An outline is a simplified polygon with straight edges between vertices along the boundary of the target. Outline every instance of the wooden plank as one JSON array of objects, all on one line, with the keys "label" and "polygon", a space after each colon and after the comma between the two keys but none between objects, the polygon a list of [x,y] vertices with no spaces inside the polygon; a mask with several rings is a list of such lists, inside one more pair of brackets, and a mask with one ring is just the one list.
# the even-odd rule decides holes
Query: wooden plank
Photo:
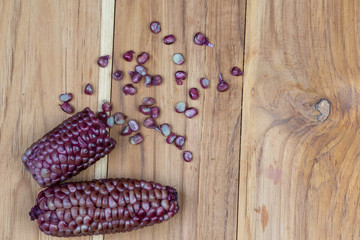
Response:
[{"label": "wooden plank", "polygon": [[[316,1],[286,1],[282,0],[268,1],[255,0],[247,2],[247,16],[245,60],[245,75],[240,175],[238,239],[360,239],[360,228],[358,224],[360,217],[359,201],[360,195],[359,123],[358,119],[360,83],[358,79],[360,75],[360,50],[358,46],[360,35],[358,27],[360,6],[359,1],[348,0]],[[331,103],[330,114],[325,121],[318,121],[317,116],[316,105],[321,99],[325,99]]]},{"label": "wooden plank", "polygon": [[[0,189],[0,211],[2,215],[0,222],[0,239],[10,240],[15,239],[52,239],[39,232],[37,223],[30,221],[28,213],[34,204],[37,194],[41,189],[29,173],[25,171],[20,157],[28,146],[69,116],[60,110],[58,97],[61,92],[74,92],[74,98],[71,102],[77,110],[89,106],[96,110],[98,103],[97,96],[85,96],[83,92],[84,86],[89,82],[94,85],[95,92],[99,87],[99,74],[96,60],[100,51],[100,35],[101,1],[0,1],[0,44],[1,56],[0,60],[2,68],[0,80],[0,152],[2,153],[0,181],[2,185]],[[94,178],[94,166],[71,179],[76,181]],[[81,237],[80,239],[92,239],[92,237]]]},{"label": "wooden plank", "polygon": [[[109,67],[99,69],[99,76],[98,83],[99,81],[98,106],[98,110],[102,112],[102,102],[105,100],[109,102],[111,101],[111,83],[112,63],[113,41],[114,19],[114,10],[115,4],[114,0],[102,0],[101,21],[101,31],[100,52],[100,56],[109,55],[111,56],[109,63]],[[95,178],[106,178],[107,174],[108,156],[105,157],[96,163],[95,168]]]},{"label": "wooden plank", "polygon": [[[98,106],[98,110],[101,111],[102,101],[105,100],[111,103],[111,84],[112,62],[114,25],[114,16],[115,0],[102,0],[101,23],[101,33],[100,52],[100,56],[106,55],[108,54],[112,56],[109,62],[109,67],[99,69],[99,83]],[[95,167],[95,178],[107,178],[108,162],[108,156],[106,156],[98,161]],[[93,240],[100,240],[104,239],[104,235],[97,235],[93,236]]]},{"label": "wooden plank", "polygon": [[[133,96],[125,96],[121,91],[122,87],[130,82],[129,74],[120,82],[113,81],[112,94],[114,112],[121,111],[142,123],[145,117],[136,110],[144,96],[154,96],[161,111],[158,123],[170,123],[175,133],[187,136],[186,149],[194,152],[194,161],[186,164],[182,159],[182,153],[173,146],[166,144],[160,133],[144,128],[140,129],[145,138],[144,144],[135,146],[129,145],[129,137],[119,137],[119,130],[112,130],[112,135],[118,143],[118,147],[109,156],[108,177],[127,177],[151,180],[175,187],[179,191],[180,213],[168,222],[121,235],[123,239],[236,239],[237,201],[241,115],[242,77],[231,77],[230,70],[233,65],[242,66],[244,26],[244,1],[155,1],[124,0],[116,2],[114,54],[113,69],[126,72],[133,69],[136,64],[134,60],[130,63],[124,61],[121,54],[132,49],[138,54],[143,51],[150,52],[150,60],[145,64],[150,74],[159,74],[163,76],[163,84],[157,87],[145,88],[142,82],[136,86],[138,93]],[[177,101],[187,101],[190,105],[199,108],[199,115],[190,120],[172,110]],[[215,49],[193,44],[193,37],[197,31],[205,32],[215,45]],[[231,89],[225,93],[216,92],[217,76],[222,71],[226,79],[231,79]],[[188,71],[188,77],[183,86],[177,86],[174,80],[174,73],[178,70]],[[172,61],[172,55],[179,51],[185,55],[185,64],[177,67]],[[158,34],[152,34],[149,29],[149,23],[154,20],[161,21],[162,31]],[[200,99],[196,101],[190,100],[187,92],[190,87],[197,87],[200,91]],[[211,80],[211,89],[204,90],[200,87],[199,79],[205,76]],[[177,39],[173,45],[162,44],[162,37],[173,33]],[[105,240],[117,239],[119,235],[106,235]]]}]

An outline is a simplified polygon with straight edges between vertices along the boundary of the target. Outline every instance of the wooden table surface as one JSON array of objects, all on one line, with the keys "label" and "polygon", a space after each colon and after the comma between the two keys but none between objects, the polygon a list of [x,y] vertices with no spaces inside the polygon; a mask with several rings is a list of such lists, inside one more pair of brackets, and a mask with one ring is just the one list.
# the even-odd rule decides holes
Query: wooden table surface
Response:
[{"label": "wooden table surface", "polygon": [[[360,2],[355,0],[322,0],[316,1],[260,0],[228,1],[207,0],[180,1],[102,0],[48,0],[0,0],[0,152],[2,156],[0,163],[0,240],[53,239],[39,232],[37,222],[31,222],[28,213],[41,189],[22,165],[21,156],[28,146],[69,116],[59,109],[58,94],[71,91],[75,97],[71,102],[78,111],[87,106],[97,109],[103,99],[111,100],[114,112],[121,111],[142,122],[144,118],[136,109],[144,95],[155,97],[161,110],[159,122],[169,122],[177,133],[187,135],[186,148],[194,152],[194,160],[190,163],[183,162],[181,153],[173,146],[167,145],[159,133],[143,128],[145,143],[135,146],[129,145],[128,138],[119,136],[120,127],[111,129],[111,135],[119,145],[110,155],[70,180],[75,181],[111,177],[127,177],[151,180],[175,187],[179,192],[180,212],[167,222],[133,232],[91,237],[80,237],[76,239],[108,240],[215,239],[286,239],[360,239],[360,150],[359,117],[360,81]],[[128,75],[120,82],[111,80],[111,73],[116,70],[129,71],[136,62],[127,63],[120,56],[129,49],[150,52],[151,59],[146,65],[150,73],[163,75],[164,82],[160,87],[145,88],[141,83],[135,96],[124,96],[120,89],[130,81]],[[173,107],[177,101],[185,101],[199,109],[199,115],[191,120],[174,112]],[[205,32],[216,48],[196,46],[191,40],[197,31]],[[216,92],[217,76],[220,72],[229,80],[230,90],[224,93]],[[182,86],[176,85],[173,75],[176,70],[188,71],[188,77]],[[101,70],[96,63],[98,56],[110,54],[112,58],[108,67]],[[170,59],[176,51],[185,54],[185,64],[177,67]],[[149,32],[149,23],[153,20],[161,21],[162,31],[156,35]],[[196,102],[189,98],[187,92],[190,87],[200,88],[200,98]],[[174,34],[178,40],[172,45],[164,45],[161,38],[168,34]],[[244,70],[244,77],[230,76],[230,69],[235,65]],[[198,81],[203,76],[211,80],[211,88],[202,90]],[[81,92],[87,83],[91,83],[96,91],[92,97]]]}]

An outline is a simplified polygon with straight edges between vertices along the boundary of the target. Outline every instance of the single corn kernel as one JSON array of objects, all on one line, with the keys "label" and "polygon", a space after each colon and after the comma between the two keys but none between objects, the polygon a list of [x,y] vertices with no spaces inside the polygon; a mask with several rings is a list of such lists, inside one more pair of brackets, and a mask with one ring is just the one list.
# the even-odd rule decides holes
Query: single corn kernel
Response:
[{"label": "single corn kernel", "polygon": [[123,54],[124,61],[125,59],[126,61],[131,62],[133,58],[133,54],[136,53],[132,50],[128,51]]},{"label": "single corn kernel", "polygon": [[151,97],[144,97],[142,101],[143,105],[147,106],[151,106],[155,104],[155,99]]},{"label": "single corn kernel", "polygon": [[184,62],[185,61],[183,55],[181,53],[177,53],[173,55],[173,62],[178,65],[182,65]]},{"label": "single corn kernel", "polygon": [[132,145],[136,145],[141,143],[142,141],[143,143],[143,135],[142,137],[141,133],[138,133],[136,134],[130,138],[130,142]]},{"label": "single corn kernel", "polygon": [[177,113],[181,113],[185,112],[185,111],[187,107],[186,103],[184,102],[178,102],[175,106],[175,110]]},{"label": "single corn kernel", "polygon": [[142,52],[139,56],[138,54],[137,61],[139,64],[145,64],[146,62],[149,58],[149,54],[146,52]]},{"label": "single corn kernel", "polygon": [[164,135],[162,136],[168,137],[170,135],[171,131],[171,126],[169,124],[165,123],[166,124],[161,124],[160,127],[161,133]]},{"label": "single corn kernel", "polygon": [[72,100],[73,97],[72,93],[63,93],[65,94],[61,94],[59,97],[60,101],[64,102],[68,102]]}]

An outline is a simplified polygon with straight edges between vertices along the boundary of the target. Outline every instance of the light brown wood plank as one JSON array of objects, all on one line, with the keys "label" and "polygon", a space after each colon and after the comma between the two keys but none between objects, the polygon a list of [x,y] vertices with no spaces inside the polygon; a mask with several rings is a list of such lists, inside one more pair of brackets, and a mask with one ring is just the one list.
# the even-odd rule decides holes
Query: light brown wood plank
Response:
[{"label": "light brown wood plank", "polygon": [[[360,77],[359,22],[360,2],[348,0],[314,1],[264,1],[247,1],[247,17],[245,57],[244,95],[242,131],[239,200],[239,208],[238,239],[360,239],[360,217],[359,198],[360,178],[359,139],[359,105]],[[317,116],[316,105],[323,98],[331,103],[331,111],[327,120],[319,123]]]},{"label": "light brown wood plank", "polygon": [[[136,51],[135,57],[144,50],[150,53],[150,60],[145,64],[150,74],[159,74],[163,76],[163,84],[157,87],[145,88],[142,82],[136,86],[138,93],[133,96],[124,96],[121,90],[124,85],[131,82],[128,75],[120,82],[113,81],[112,100],[114,112],[120,111],[141,122],[146,118],[136,110],[144,96],[154,96],[161,111],[158,123],[170,123],[176,133],[186,135],[187,139],[185,148],[194,152],[194,161],[186,164],[182,158],[182,152],[165,143],[165,139],[160,133],[144,128],[140,129],[146,139],[143,144],[136,146],[129,145],[129,137],[119,137],[120,128],[112,129],[112,136],[118,141],[118,146],[109,156],[109,177],[127,177],[151,180],[175,187],[179,191],[180,213],[167,222],[121,235],[123,239],[236,239],[240,133],[241,119],[242,78],[230,76],[230,68],[235,65],[242,66],[243,53],[244,19],[245,1],[144,1],[123,0],[116,1],[114,55],[114,71],[119,69],[125,72],[133,69],[136,64],[135,59],[130,63],[123,61],[122,54],[126,51],[132,49]],[[174,104],[184,100],[199,109],[199,115],[192,119],[188,119],[173,110]],[[215,49],[193,44],[193,37],[198,30],[204,32],[215,45]],[[231,79],[231,89],[225,93],[216,92],[219,72],[223,72],[226,79]],[[174,74],[178,70],[188,71],[188,77],[182,86],[175,85]],[[172,54],[182,52],[185,57],[185,64],[177,67],[172,61]],[[189,99],[187,90],[192,86],[200,89],[200,98],[196,101]],[[154,20],[161,22],[162,32],[156,35],[150,32],[149,25]],[[162,38],[169,34],[174,34],[178,40],[172,45],[163,45]],[[211,87],[205,91],[200,87],[199,79],[205,76],[211,80]],[[105,236],[106,240],[118,239],[119,234]]]},{"label": "light brown wood plank", "polygon": [[[112,55],[113,49],[114,18],[115,0],[103,0],[101,3],[101,29],[100,52],[100,56],[108,55]],[[112,65],[112,61],[113,55],[109,62],[109,67],[99,69],[99,76],[98,83],[99,81],[98,106],[98,110],[101,111],[102,107],[102,102],[105,100],[109,102],[111,101],[111,79]],[[108,156],[106,156],[99,161],[94,165],[95,171],[95,179],[107,178]],[[104,235],[97,235],[92,238],[94,240],[100,240],[104,239]]]},{"label": "light brown wood plank", "polygon": [[[114,14],[115,0],[104,0],[101,4],[101,29],[100,52],[99,56],[110,55],[109,63],[108,67],[104,68],[99,68],[99,78],[98,80],[99,84],[97,98],[98,96],[98,111],[102,111],[102,102],[105,100],[109,102],[111,101],[111,82],[112,62],[113,42]],[[105,157],[96,163],[95,168],[95,178],[106,178],[107,174],[107,166],[108,156]]]},{"label": "light brown wood plank", "polygon": [[[100,52],[101,1],[0,1],[0,27],[1,31],[0,40],[1,63],[0,92],[0,151],[2,155],[0,180],[2,184],[0,191],[0,211],[2,215],[0,222],[0,239],[53,239],[39,232],[37,223],[31,221],[28,213],[34,204],[38,192],[42,190],[25,170],[21,161],[21,156],[28,146],[69,116],[60,110],[58,97],[61,92],[72,92],[75,96],[71,102],[78,111],[88,106],[96,110],[98,103],[97,97],[99,72],[96,62]],[[72,181],[89,180],[94,177],[94,166],[71,179]],[[84,86],[89,82],[93,84],[96,95],[86,97],[83,93]],[[81,237],[80,239],[92,239],[92,237]]]}]

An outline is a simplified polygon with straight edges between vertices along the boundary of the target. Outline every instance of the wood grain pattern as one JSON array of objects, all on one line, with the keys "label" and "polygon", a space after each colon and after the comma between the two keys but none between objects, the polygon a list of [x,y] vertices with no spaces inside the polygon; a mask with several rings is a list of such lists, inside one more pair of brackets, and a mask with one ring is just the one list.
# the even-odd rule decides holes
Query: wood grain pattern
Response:
[{"label": "wood grain pattern", "polygon": [[[360,39],[359,26],[359,17],[360,5],[359,1],[286,1],[282,0],[268,1],[248,1],[245,56],[245,76],[240,170],[238,239],[360,239],[360,229],[358,223],[360,219],[359,194],[360,185],[359,132],[359,99],[360,53],[358,45]],[[315,106],[322,99],[327,99],[331,104],[330,114],[327,120],[319,123]]]},{"label": "wood grain pattern", "polygon": [[[71,102],[77,111],[87,106],[96,109],[98,104],[97,96],[84,96],[83,91],[84,87],[89,81],[97,90],[99,86],[98,81],[99,74],[96,60],[100,51],[100,33],[101,1],[0,1],[0,63],[1,67],[0,76],[0,151],[2,155],[0,180],[2,184],[0,191],[0,239],[8,240],[19,239],[53,239],[39,232],[37,223],[30,220],[28,213],[33,205],[40,188],[29,173],[25,171],[21,160],[21,156],[27,147],[63,120],[69,116],[60,110],[58,97],[61,92],[74,92],[74,98]],[[94,178],[94,166],[71,179],[76,181]],[[92,237],[81,237],[80,239],[92,239]]]},{"label": "wood grain pattern", "polygon": [[[167,222],[137,231],[123,234],[121,239],[236,239],[237,199],[239,165],[242,77],[230,77],[230,68],[235,65],[242,66],[243,54],[244,18],[245,3],[241,1],[165,1],[141,1],[126,0],[116,2],[114,54],[114,71],[119,69],[125,72],[133,69],[136,64],[134,60],[130,63],[123,61],[122,54],[132,48],[138,54],[145,50],[150,53],[150,60],[145,65],[151,74],[160,74],[163,78],[163,84],[157,87],[145,88],[142,82],[136,86],[138,93],[133,96],[125,96],[121,92],[122,87],[131,81],[128,75],[120,82],[113,81],[112,98],[115,112],[121,111],[142,123],[145,117],[136,109],[144,96],[153,96],[162,111],[157,123],[170,123],[177,134],[186,135],[187,139],[185,148],[194,152],[194,160],[190,163],[183,162],[182,152],[172,146],[165,143],[165,139],[160,133],[144,128],[141,131],[145,137],[144,143],[137,146],[130,146],[128,137],[119,137],[119,130],[112,130],[112,136],[118,141],[118,146],[109,157],[109,177],[121,176],[151,180],[175,187],[179,192],[180,210],[179,214]],[[199,115],[191,120],[173,110],[174,104],[179,101],[187,101],[189,105],[199,108]],[[193,44],[193,37],[198,30],[204,32],[215,45],[215,49]],[[231,79],[231,89],[226,93],[216,92],[217,76],[222,71],[226,79]],[[175,85],[174,74],[178,70],[186,70],[188,77],[182,86]],[[149,31],[149,23],[154,20],[161,22],[162,32],[155,35]],[[176,66],[172,61],[172,54],[182,52],[186,60],[183,66]],[[196,101],[189,99],[187,90],[192,86],[200,89],[200,99]],[[172,45],[163,45],[162,38],[169,34],[174,34],[178,40]],[[199,79],[205,76],[211,80],[211,88],[204,90],[200,87]],[[117,239],[118,235],[106,235],[105,240]]]},{"label": "wood grain pattern", "polygon": [[[146,129],[141,129],[146,141],[142,145],[130,146],[128,137],[119,137],[119,127],[113,129],[110,134],[118,141],[118,147],[109,156],[76,177],[71,181],[87,180],[97,177],[129,177],[153,180],[179,189],[180,213],[168,222],[130,233],[78,238],[84,239],[212,239],[359,239],[360,164],[358,147],[360,74],[359,30],[360,2],[353,0],[287,1],[283,0],[265,1],[215,1],[118,0],[90,1],[0,0],[0,152],[2,156],[0,163],[0,239],[53,239],[39,232],[37,224],[29,220],[28,213],[40,188],[25,170],[19,158],[28,146],[67,117],[58,107],[58,94],[72,91],[76,98],[71,102],[78,111],[86,106],[97,109],[103,99],[111,99],[115,112],[120,110],[141,123],[145,117],[136,110],[144,96],[154,96],[161,111],[158,123],[169,122],[174,131],[187,137],[186,148],[194,152],[194,162],[184,163],[180,152],[173,146],[165,144],[165,139],[159,133]],[[122,60],[122,54],[132,48],[138,53],[148,51],[152,58],[145,65],[151,74],[161,74],[165,82],[159,87],[145,88],[142,83],[136,86],[139,94],[125,97],[120,90],[130,80],[128,74],[121,82],[111,81],[110,72],[120,69],[126,72],[136,65],[135,61],[129,63]],[[190,120],[173,111],[174,103],[184,100],[200,110],[198,116]],[[192,42],[193,35],[198,31],[205,32],[216,48],[196,46]],[[225,93],[216,92],[217,76],[222,71],[232,87]],[[95,60],[102,54],[112,54],[112,66],[99,70]],[[189,75],[183,86],[176,86],[173,75],[176,70],[186,70]],[[242,66],[245,51],[245,77],[233,77],[228,73],[233,65]],[[173,65],[171,58],[176,51],[183,53],[186,61],[183,66]],[[153,19],[161,22],[162,32],[156,35],[149,32],[149,24]],[[200,88],[200,99],[196,101],[189,99],[187,90],[191,87]],[[162,37],[168,34],[176,34],[177,42],[169,46],[162,44]],[[85,96],[82,92],[87,82],[93,83],[96,96]],[[198,82],[202,76],[211,79],[211,89],[202,90]],[[329,118],[318,118],[319,109],[326,114],[326,100],[331,104]],[[246,42],[244,40],[246,10]]]}]

